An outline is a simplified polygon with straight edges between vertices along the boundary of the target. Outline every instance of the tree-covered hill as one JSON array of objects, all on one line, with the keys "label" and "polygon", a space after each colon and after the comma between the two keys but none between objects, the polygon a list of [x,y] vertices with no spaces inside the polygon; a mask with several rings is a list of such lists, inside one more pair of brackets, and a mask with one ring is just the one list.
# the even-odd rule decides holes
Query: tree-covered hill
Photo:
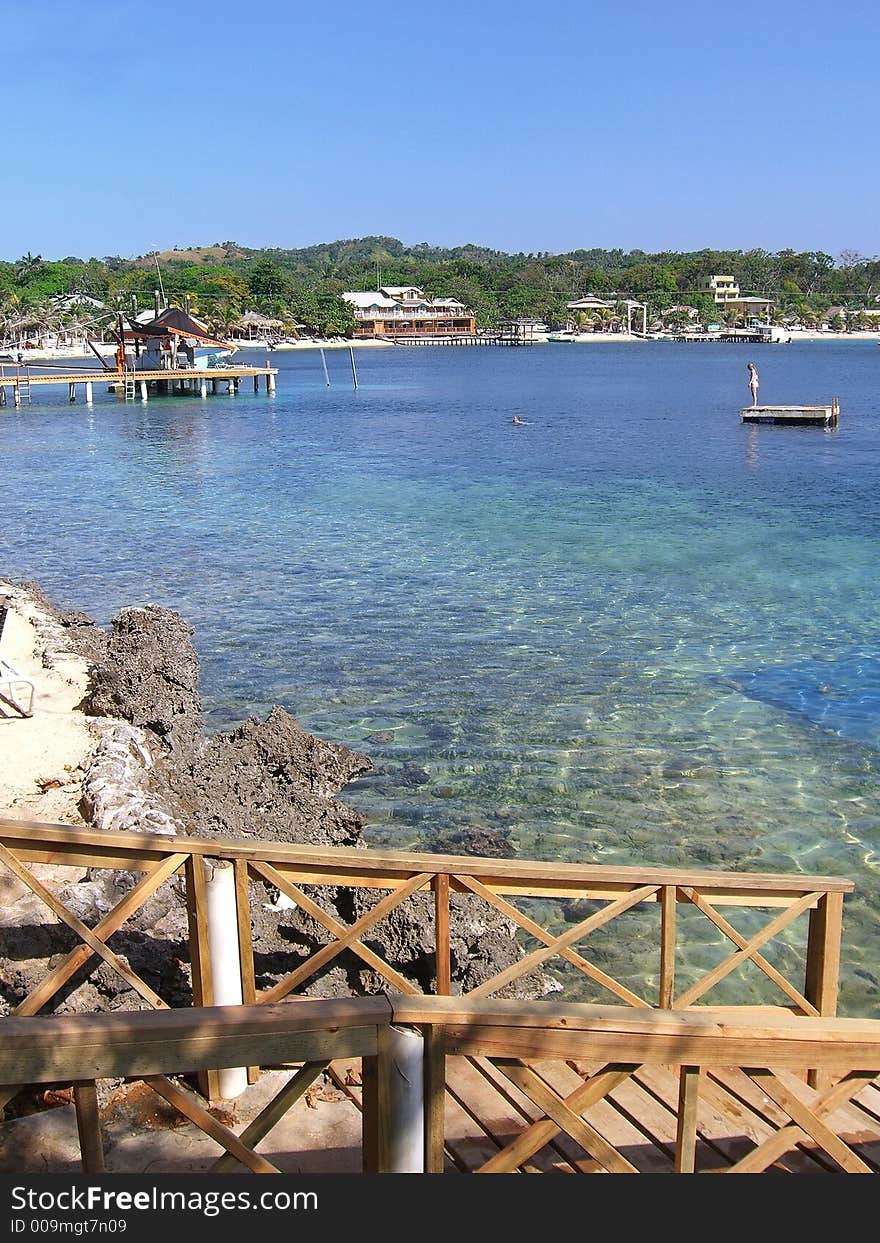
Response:
[{"label": "tree-covered hill", "polygon": [[179,298],[188,293],[194,310],[220,327],[233,323],[245,310],[252,309],[320,331],[345,332],[351,325],[351,313],[340,295],[348,289],[372,289],[380,285],[416,284],[435,296],[455,296],[473,309],[481,326],[490,326],[505,318],[527,316],[558,324],[566,319],[565,301],[585,293],[647,300],[652,316],[673,305],[690,304],[708,318],[713,306],[699,290],[702,279],[715,273],[732,274],[744,293],[773,297],[778,311],[807,319],[837,304],[854,311],[880,304],[880,260],[846,251],[836,258],[821,252],[707,249],[695,252],[660,252],[584,249],[558,255],[547,252],[510,254],[477,245],[443,248],[424,243],[408,246],[396,238],[374,236],[328,242],[296,249],[253,249],[230,242],[168,250],[134,258],[119,257],[46,259],[29,253],[16,261],[0,262],[0,321],[38,311],[67,298],[86,295],[127,311],[149,307],[160,282],[165,293]]}]

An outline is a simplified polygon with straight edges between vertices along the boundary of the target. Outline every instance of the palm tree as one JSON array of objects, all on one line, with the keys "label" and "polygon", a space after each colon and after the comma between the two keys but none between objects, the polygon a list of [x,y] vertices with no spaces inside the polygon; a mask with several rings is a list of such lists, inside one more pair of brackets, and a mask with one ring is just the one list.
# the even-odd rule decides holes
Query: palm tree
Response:
[{"label": "palm tree", "polygon": [[41,255],[32,255],[30,251],[17,262],[15,269],[15,278],[18,283],[24,283],[27,277],[39,268],[43,261]]}]

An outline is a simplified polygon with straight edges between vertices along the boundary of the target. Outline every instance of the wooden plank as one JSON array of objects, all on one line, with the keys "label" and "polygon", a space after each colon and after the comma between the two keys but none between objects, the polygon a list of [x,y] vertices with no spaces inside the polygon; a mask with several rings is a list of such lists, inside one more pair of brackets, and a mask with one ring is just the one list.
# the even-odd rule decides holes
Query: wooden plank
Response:
[{"label": "wooden plank", "polygon": [[264,1174],[282,1173],[279,1169],[264,1158],[246,1148],[236,1135],[205,1110],[192,1095],[162,1076],[147,1076],[143,1081],[201,1130],[235,1157],[253,1173]]},{"label": "wooden plank", "polygon": [[390,1025],[377,1028],[377,1040],[375,1056],[364,1059],[363,1068],[362,1118],[363,1132],[363,1168],[365,1173],[391,1173],[391,1130],[393,1123],[391,1100],[391,1078],[392,1070]]},{"label": "wooden plank", "polygon": [[[519,1118],[513,1119],[506,1102],[513,1097],[514,1089],[508,1084],[507,1097],[501,1098],[496,1091],[488,1089],[485,1080],[479,1075],[473,1059],[457,1058],[447,1063],[447,1099],[450,1105],[449,1146],[463,1160],[464,1168],[470,1171],[503,1148],[510,1138],[521,1126]],[[525,1173],[555,1172],[556,1166],[552,1160],[547,1161],[542,1153],[537,1163],[525,1163],[518,1172]],[[529,1101],[533,1112],[528,1122],[540,1111]]]},{"label": "wooden plank", "polygon": [[439,1174],[444,1172],[446,1058],[445,1053],[445,1038],[443,1026],[433,1025],[424,1030],[424,1107],[425,1129],[425,1173]]},{"label": "wooden plank", "polygon": [[646,895],[656,893],[656,886],[636,889],[575,925],[565,933],[553,939],[541,949],[535,950],[468,993],[468,997],[478,997],[493,993],[542,964],[550,958],[644,900]]},{"label": "wooden plank", "polygon": [[[810,914],[806,956],[805,993],[821,1015],[832,1015],[836,1013],[838,1000],[843,907],[843,894],[826,894]],[[815,1068],[811,1068],[807,1080],[813,1088],[828,1087],[827,1077],[823,1077]]]},{"label": "wooden plank", "polygon": [[854,882],[844,878],[795,874],[745,873],[691,869],[643,868],[585,864],[557,864],[540,861],[484,859],[472,856],[430,855],[344,847],[322,848],[263,842],[257,844],[227,839],[171,838],[156,835],[120,833],[108,836],[95,830],[0,818],[0,840],[12,844],[23,861],[59,862],[58,851],[72,864],[104,866],[106,857],[102,852],[112,848],[123,859],[129,852],[133,860],[152,861],[180,850],[212,857],[284,863],[296,869],[302,884],[309,864],[317,877],[326,869],[325,884],[344,876],[365,884],[381,872],[403,881],[430,868],[431,873],[478,877],[496,892],[543,893],[547,896],[619,896],[627,887],[675,885],[690,886],[717,904],[723,900],[771,906],[807,893],[853,893]]},{"label": "wooden plank", "polygon": [[662,1008],[669,1008],[673,1005],[675,973],[676,919],[678,893],[676,887],[667,885],[660,890],[661,912],[660,975],[658,1004]]},{"label": "wooden plank", "polygon": [[[329,1065],[329,1058],[306,1063],[300,1068],[244,1130],[239,1137],[242,1144],[252,1149],[273,1129]],[[227,1150],[211,1167],[211,1173],[223,1173],[235,1168],[237,1158]]]},{"label": "wooden plank", "polygon": [[871,1168],[836,1135],[811,1108],[804,1104],[793,1091],[783,1085],[771,1070],[752,1068],[747,1073],[762,1088],[765,1093],[790,1115],[793,1122],[836,1161],[846,1173],[871,1173]]},{"label": "wooden plank", "polygon": [[[807,1135],[797,1122],[790,1122],[791,1115],[786,1108],[781,1108],[782,1118],[778,1124],[777,1131],[736,1164],[731,1173],[752,1173],[764,1171],[772,1164],[776,1163],[796,1145],[807,1139]],[[859,1092],[870,1079],[864,1072],[850,1074],[832,1087],[822,1092],[812,1109],[818,1118],[822,1119],[833,1113],[855,1093]],[[763,1091],[764,1085],[762,1080],[759,1087],[765,1100],[771,1100],[776,1107],[776,1099]]]},{"label": "wooden plank", "polygon": [[[541,1148],[554,1139],[565,1128],[548,1117],[534,1123],[501,1152],[487,1161],[475,1173],[502,1173],[514,1170]],[[583,1114],[596,1102],[602,1099],[618,1085],[626,1080],[636,1069],[636,1065],[610,1065],[600,1069],[589,1079],[564,1098],[564,1102],[569,1110]]]},{"label": "wooden plank", "polygon": [[167,1003],[153,990],[117,955],[111,950],[76,916],[72,913],[16,859],[10,850],[0,843],[0,861],[45,903],[57,917],[75,932],[78,937],[96,953],[154,1008],[166,1008]]},{"label": "wooden plank", "polygon": [[[494,1090],[498,1097],[528,1126],[546,1116],[530,1099],[501,1074],[489,1059],[476,1058],[472,1059],[457,1059],[456,1065],[464,1062],[475,1069]],[[546,1145],[548,1168],[555,1172],[599,1172],[601,1167],[595,1159],[586,1157],[578,1145],[563,1131]],[[552,1091],[556,1089],[545,1072],[548,1063],[535,1063],[532,1068]],[[528,1165],[522,1168],[528,1173],[535,1167]],[[521,1120],[510,1125],[522,1126]],[[563,1099],[567,1092],[558,1092]]]},{"label": "wooden plank", "polygon": [[[152,893],[185,863],[187,856],[178,853],[155,865],[129,892],[92,930],[93,936],[104,942],[127,921],[131,914],[138,910]],[[80,944],[71,951],[13,1011],[13,1015],[24,1016],[37,1014],[42,1007],[93,955],[94,951],[87,944]]]},{"label": "wooden plank", "polygon": [[[209,1007],[213,1005],[213,989],[207,921],[207,908],[205,866],[202,858],[189,855],[185,865],[186,887],[186,906],[188,923],[193,1005],[197,1007]],[[210,1101],[220,1099],[220,1079],[215,1069],[199,1068],[197,1077],[200,1091]]]},{"label": "wooden plank", "polygon": [[449,895],[450,888],[449,875],[442,873],[434,875],[433,883],[435,912],[435,957],[436,993],[447,996],[451,991],[450,926]]},{"label": "wooden plank", "polygon": [[298,999],[295,1005],[213,1007],[201,1010],[123,1011],[96,1014],[0,1019],[0,1083],[12,1085],[188,1072],[203,1066],[219,1068],[245,1065],[255,1054],[269,1062],[297,1062],[317,1060],[322,1056],[358,1056],[375,1052],[375,1026],[390,1022],[391,1009],[385,997],[327,1000]]},{"label": "wooden plank", "polygon": [[534,1101],[554,1123],[579,1142],[586,1152],[593,1156],[611,1173],[638,1173],[637,1168],[625,1158],[597,1131],[544,1084],[532,1070],[515,1059],[500,1059],[495,1063],[502,1072]]},{"label": "wooden plank", "polygon": [[[233,862],[239,954],[239,964],[243,1004],[250,1005],[256,1003],[256,994],[251,923],[248,866],[245,860],[237,859]],[[253,1084],[259,1079],[260,1067],[250,1065],[247,1069],[248,1084]]]},{"label": "wooden plank", "polygon": [[[549,932],[475,878],[457,878],[469,890],[482,898],[524,929],[545,945],[555,945],[557,940]],[[561,957],[589,977],[632,1006],[650,1008],[649,1003],[568,947],[559,951]],[[467,996],[476,996],[476,990],[472,990]]]},{"label": "wooden plank", "polygon": [[[749,955],[751,961],[763,971],[795,1004],[801,1013],[814,1015],[819,1012],[802,993],[798,990],[764,957],[753,950]],[[741,934],[693,889],[684,889],[687,899],[699,910],[742,951],[747,951],[752,943]]]},{"label": "wooden plank", "polygon": [[877,1071],[880,1053],[877,1043],[853,1046],[848,1043],[790,1041],[776,1031],[749,1039],[735,1036],[682,1033],[676,1037],[674,1045],[657,1033],[622,1032],[607,1028],[574,1031],[546,1028],[483,1026],[473,1022],[467,1024],[447,1023],[447,1053],[453,1055],[500,1057],[511,1056],[527,1061],[551,1058],[612,1061],[619,1057],[627,1062],[661,1065],[670,1060],[670,1048],[674,1046],[676,1062],[707,1067],[729,1065],[774,1065],[798,1071],[814,1066],[837,1073],[855,1068]]},{"label": "wooden plank", "polygon": [[276,884],[334,936],[334,941],[309,957],[305,963],[269,989],[259,995],[258,1002],[264,1004],[271,1003],[287,995],[294,987],[347,948],[354,952],[404,993],[416,993],[417,988],[396,971],[378,955],[361,943],[358,937],[413,893],[424,887],[430,880],[430,873],[420,873],[380,902],[348,928],[330,916],[301,890],[293,885],[268,864],[254,863],[252,868],[265,878]]},{"label": "wooden plank", "polygon": [[682,1065],[679,1071],[680,1081],[675,1158],[675,1173],[695,1173],[695,1164],[700,1077],[700,1068]]},{"label": "wooden plank", "polygon": [[82,1170],[87,1174],[100,1174],[105,1172],[105,1164],[100,1117],[95,1082],[91,1080],[74,1082],[73,1087],[74,1101],[80,1149]]},{"label": "wooden plank", "polygon": [[705,975],[676,1000],[676,1006],[685,1007],[691,1004],[744,962],[752,959],[756,950],[762,946],[813,904],[819,895],[809,894],[798,900],[778,915],[734,953],[720,963]]},{"label": "wooden plank", "polygon": [[549,1007],[546,1001],[474,997],[470,994],[447,997],[425,994],[394,995],[389,999],[395,1022],[412,1025],[436,1022],[466,1022],[542,1028],[563,1028],[567,1030],[606,1029],[624,1032],[649,1032],[682,1035],[692,1032],[750,1034],[770,1028],[787,1033],[808,1033],[810,1039],[825,1037],[874,1040],[879,1020],[866,1019],[812,1019],[802,1022],[783,1007],[748,1006],[696,1007],[686,1010],[663,1011],[657,1008],[639,1008],[607,1004],[555,1001]]}]

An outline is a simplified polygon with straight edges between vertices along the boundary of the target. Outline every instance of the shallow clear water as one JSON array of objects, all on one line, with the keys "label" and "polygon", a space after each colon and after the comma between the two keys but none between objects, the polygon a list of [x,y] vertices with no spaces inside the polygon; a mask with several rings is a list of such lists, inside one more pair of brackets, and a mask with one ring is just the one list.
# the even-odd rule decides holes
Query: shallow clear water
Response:
[{"label": "shallow clear water", "polygon": [[[280,703],[310,730],[370,754],[376,770],[344,794],[368,818],[370,840],[399,847],[454,849],[464,827],[506,836],[518,855],[540,858],[843,874],[857,882],[846,911],[841,1012],[880,1014],[878,895],[880,731],[880,584],[877,573],[880,506],[880,347],[862,342],[749,346],[657,343],[356,351],[359,388],[354,392],[347,351],[328,351],[329,389],[316,351],[272,354],[280,371],[277,394],[167,398],[125,405],[98,391],[93,409],[35,392],[31,408],[0,411],[4,474],[0,572],[15,579],[36,578],[59,606],[83,608],[104,624],[122,607],[152,601],[177,610],[194,626],[208,726],[222,729]],[[841,401],[839,429],[742,425],[748,358],[760,366],[762,403]]]}]

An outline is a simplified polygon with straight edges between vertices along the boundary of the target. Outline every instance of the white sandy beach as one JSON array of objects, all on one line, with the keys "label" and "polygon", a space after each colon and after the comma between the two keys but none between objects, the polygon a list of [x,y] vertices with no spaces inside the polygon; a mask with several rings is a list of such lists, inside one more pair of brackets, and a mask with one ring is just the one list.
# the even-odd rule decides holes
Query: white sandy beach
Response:
[{"label": "white sandy beach", "polygon": [[7,596],[11,604],[0,639],[0,654],[22,676],[35,682],[36,694],[33,716],[26,718],[0,699],[0,817],[80,825],[84,823],[78,808],[84,766],[97,743],[84,714],[78,708],[87,687],[87,662],[77,657],[53,657],[44,664],[41,631],[52,623],[38,611],[25,594],[0,579],[0,596]]}]

